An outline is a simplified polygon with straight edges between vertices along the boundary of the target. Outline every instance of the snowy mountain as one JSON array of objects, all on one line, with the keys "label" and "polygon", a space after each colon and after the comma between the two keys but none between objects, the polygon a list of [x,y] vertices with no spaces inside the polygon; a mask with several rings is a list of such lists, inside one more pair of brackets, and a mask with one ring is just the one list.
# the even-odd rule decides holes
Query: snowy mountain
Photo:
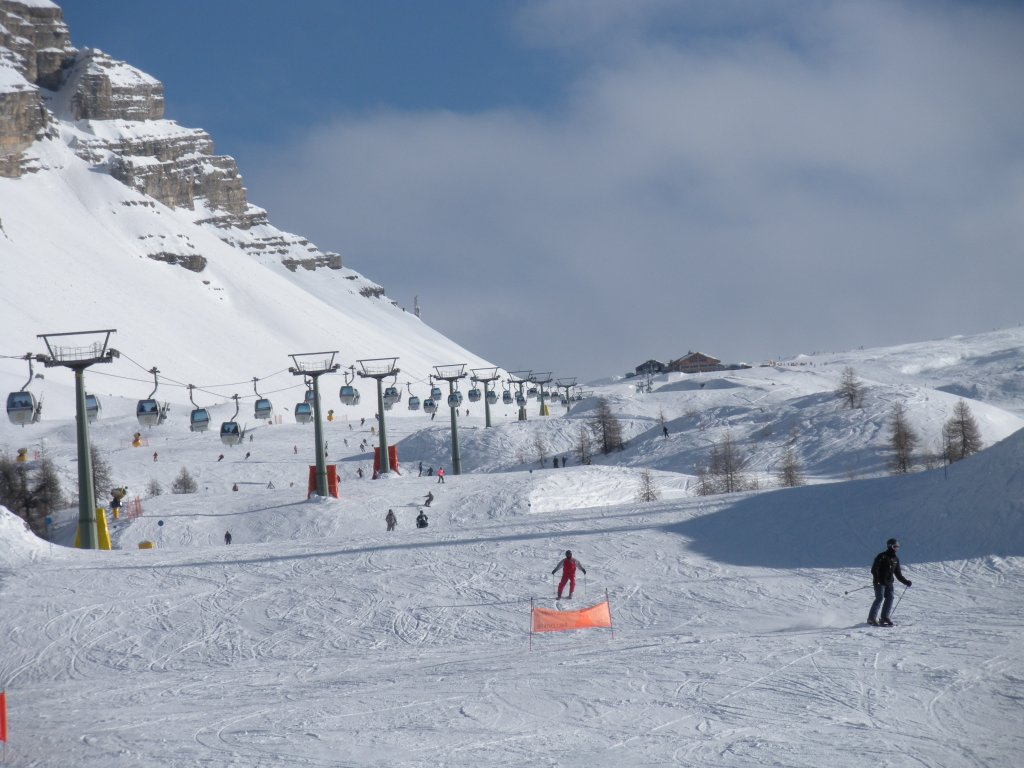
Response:
[{"label": "snowy mountain", "polygon": [[[71,372],[35,365],[33,380],[21,355],[46,351],[35,334],[113,328],[120,359],[87,370],[87,388],[103,402],[89,437],[138,512],[111,522],[112,552],[73,549],[77,506],[55,511],[46,542],[0,506],[0,682],[6,719],[5,765],[40,768],[146,766],[711,766],[1012,766],[1022,752],[1020,683],[1024,676],[1024,327],[890,347],[801,356],[736,371],[605,379],[548,415],[531,399],[526,422],[499,399],[487,428],[482,403],[466,402],[457,417],[463,473],[440,480],[424,471],[451,464],[452,424],[398,404],[387,417],[401,472],[370,481],[376,402],[366,381],[361,405],[342,405],[332,376],[323,403],[335,412],[323,431],[341,486],[340,499],[307,498],[314,429],[292,418],[304,384],[287,371],[291,353],[336,350],[344,367],[362,358],[398,356],[399,384],[424,398],[434,364],[487,365],[389,301],[376,284],[298,236],[278,231],[247,201],[234,161],[213,155],[211,137],[165,119],[158,81],[93,49],[74,49],[58,7],[46,0],[0,0],[0,393],[27,386],[45,403],[41,422],[22,427],[0,418],[0,454],[51,460],[68,497],[77,489],[76,430]],[[871,558],[895,535],[911,589],[899,588],[892,631],[866,627]],[[695,472],[713,445],[729,436],[745,454],[756,491],[696,496]],[[530,635],[530,607],[569,610],[608,600],[614,627]],[[941,428],[962,399],[977,421],[985,449],[948,467],[927,458],[941,450]],[[217,422],[232,416],[234,393],[244,396],[245,443],[227,448],[215,432],[188,431],[189,382]],[[581,466],[577,450],[602,397],[622,426],[626,447]],[[921,439],[910,476],[890,476],[889,419],[897,401]],[[587,568],[570,602],[554,600],[551,570],[570,548]],[[134,408],[153,388],[152,366],[160,369],[157,398],[173,403],[167,423],[142,429]],[[849,409],[835,393],[849,367],[864,385],[863,407]],[[779,489],[779,466],[788,452],[797,458],[809,484]],[[282,419],[255,420],[253,376]],[[166,493],[183,468],[197,481],[198,493]],[[430,492],[429,528],[412,524]],[[660,499],[637,500],[646,477]],[[383,530],[389,508],[399,516],[396,532]]]},{"label": "snowy mountain", "polygon": [[[187,403],[187,382],[204,388],[207,404],[237,393],[254,400],[251,378],[270,379],[261,385],[267,390],[295,390],[285,399],[301,399],[302,381],[287,374],[291,353],[339,350],[337,361],[347,368],[360,358],[398,357],[399,382],[425,382],[436,364],[466,363],[471,368],[489,365],[387,299],[383,288],[343,264],[341,255],[322,251],[302,237],[273,228],[266,212],[247,202],[241,177],[232,158],[214,155],[211,136],[164,118],[163,88],[157,80],[92,48],[74,48],[58,7],[46,0],[0,0],[0,265],[0,324],[6,329],[0,353],[7,358],[46,351],[36,334],[116,328],[111,344],[125,356],[102,372],[103,383],[90,383],[96,393],[147,396],[153,385],[145,372],[156,366],[166,379],[160,398]],[[0,358],[0,389],[18,389],[29,374],[23,362]],[[377,406],[369,397],[363,407],[371,414]]]}]

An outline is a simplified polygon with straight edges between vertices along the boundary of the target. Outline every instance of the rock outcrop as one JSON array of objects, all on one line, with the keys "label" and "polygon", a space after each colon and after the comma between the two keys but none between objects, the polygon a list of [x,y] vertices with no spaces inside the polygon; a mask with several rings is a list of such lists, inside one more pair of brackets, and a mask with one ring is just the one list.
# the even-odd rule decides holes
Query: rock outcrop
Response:
[{"label": "rock outcrop", "polygon": [[8,50],[17,69],[27,81],[51,89],[58,87],[67,61],[73,56],[74,50],[70,43],[70,36],[59,6],[36,3],[23,3],[16,0],[0,0],[0,47]]},{"label": "rock outcrop", "polygon": [[74,61],[74,70],[62,85],[73,90],[72,103],[72,114],[75,120],[113,120],[140,121],[162,119],[164,110],[163,84],[139,70],[122,62],[116,61],[101,51],[86,48],[79,52]]},{"label": "rock outcrop", "polygon": [[[214,154],[213,140],[204,130],[183,127],[164,117],[164,87],[157,79],[94,48],[74,49],[59,7],[45,0],[0,0],[0,176],[16,177],[35,168],[27,152],[34,143],[45,137],[61,138],[79,158],[137,192],[168,207],[194,212],[194,223],[212,227],[220,239],[265,263],[279,263],[291,271],[343,270],[342,258],[338,253],[322,252],[305,238],[280,231],[270,224],[265,211],[250,204],[234,158]],[[154,242],[148,257],[199,272],[206,268],[207,257]],[[348,269],[342,277],[353,281],[352,290],[368,297],[383,297],[384,289]],[[150,248],[150,239],[141,236],[143,247]]]},{"label": "rock outcrop", "polygon": [[25,150],[42,135],[50,121],[38,87],[51,88],[58,84],[74,53],[59,7],[36,4],[25,4],[11,0],[0,0],[0,177],[16,178],[31,168],[24,156]]},{"label": "rock outcrop", "polygon": [[240,174],[233,158],[213,155],[213,141],[204,130],[184,128],[164,119],[163,84],[146,74],[95,49],[82,49],[75,58],[61,89],[69,94],[69,116],[79,124],[83,134],[75,140],[75,153],[92,163],[103,166],[119,181],[171,207],[194,210],[197,198],[205,198],[208,207],[234,217],[232,222],[243,222],[248,205]]},{"label": "rock outcrop", "polygon": [[[48,123],[48,113],[42,103],[37,89],[24,82],[24,87],[16,87],[17,83],[12,82],[5,91],[0,83],[0,177],[17,178],[29,169],[24,158],[24,152],[42,133]],[[0,79],[4,69],[0,67]]]}]

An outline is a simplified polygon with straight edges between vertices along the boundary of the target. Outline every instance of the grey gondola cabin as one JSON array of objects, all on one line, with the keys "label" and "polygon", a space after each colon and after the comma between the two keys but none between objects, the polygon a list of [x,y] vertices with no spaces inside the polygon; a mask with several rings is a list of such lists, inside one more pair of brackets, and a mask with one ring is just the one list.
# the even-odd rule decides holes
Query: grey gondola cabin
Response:
[{"label": "grey gondola cabin", "polygon": [[8,393],[7,402],[7,415],[12,424],[23,426],[36,423],[41,419],[41,403],[37,402],[34,393],[25,390]]}]

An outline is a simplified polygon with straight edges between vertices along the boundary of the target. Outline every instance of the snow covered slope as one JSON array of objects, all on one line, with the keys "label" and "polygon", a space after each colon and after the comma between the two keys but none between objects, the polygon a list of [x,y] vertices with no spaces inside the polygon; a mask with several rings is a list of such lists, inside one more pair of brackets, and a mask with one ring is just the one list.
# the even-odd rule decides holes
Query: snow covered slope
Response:
[{"label": "snow covered slope", "polygon": [[[207,389],[204,399],[229,397],[237,391],[252,400],[251,378],[280,377],[263,385],[265,389],[295,388],[291,401],[301,400],[302,380],[280,372],[292,364],[289,354],[334,350],[345,368],[362,358],[398,357],[402,381],[424,381],[435,364],[466,363],[475,368],[487,364],[383,298],[369,298],[348,290],[344,275],[320,276],[335,285],[331,296],[318,298],[296,283],[282,264],[263,264],[219,239],[213,229],[193,224],[187,215],[148,200],[108,176],[96,173],[57,142],[45,146],[51,169],[19,179],[0,179],[0,195],[5,233],[0,239],[4,268],[0,322],[6,330],[1,351],[10,356],[46,350],[36,334],[116,328],[110,342],[125,355],[121,361],[89,371],[90,386],[95,393],[147,397],[152,388],[151,367],[157,367],[168,381],[160,396],[172,402],[188,403],[187,382]],[[207,257],[207,267],[200,273],[145,258],[140,238],[156,238],[196,248]],[[21,388],[29,371],[22,360],[0,360],[0,377],[5,390]],[[370,413],[377,409],[372,397],[365,399]],[[60,373],[46,375],[61,380]]]},{"label": "snow covered slope", "polygon": [[[158,399],[188,404],[187,383],[201,387],[205,404],[219,403],[237,393],[253,401],[252,377],[261,379],[264,390],[294,390],[285,400],[300,400],[304,388],[300,378],[288,376],[289,354],[338,350],[337,362],[347,368],[360,359],[398,357],[400,381],[425,384],[435,365],[466,363],[471,369],[488,363],[437,332],[387,298],[383,288],[344,264],[341,255],[323,252],[304,238],[273,228],[265,211],[248,203],[234,159],[213,154],[213,140],[206,133],[163,118],[163,86],[153,78],[94,49],[72,47],[58,7],[49,2],[0,1],[0,51],[0,148],[6,160],[0,175],[0,390],[19,389],[29,372],[18,356],[46,351],[37,334],[117,329],[110,343],[124,355],[116,364],[90,372],[91,392],[143,398],[153,389],[148,370],[157,366],[165,383]],[[55,398],[45,409],[48,416],[67,417],[69,409]],[[376,409],[375,397],[366,397],[360,410],[371,415]],[[47,379],[68,380],[55,371]]]},{"label": "snow covered slope", "polygon": [[[353,469],[368,462],[356,441],[370,439],[369,427],[342,420],[326,425],[332,458],[344,470],[341,499],[304,501],[310,434],[293,423],[260,429],[251,444],[228,451],[179,429],[156,432],[146,449],[110,448],[114,471],[137,487],[148,477],[166,481],[186,465],[200,480],[200,493],[143,498],[143,516],[114,525],[115,552],[76,551],[27,539],[18,521],[0,509],[0,684],[8,694],[9,764],[42,768],[194,765],[251,766],[705,765],[710,766],[1013,765],[1023,746],[1017,690],[1024,673],[1023,432],[949,468],[912,475],[735,496],[693,498],[682,474],[654,471],[663,499],[639,504],[640,467],[591,466],[450,475],[443,485],[414,471],[419,459],[435,465],[444,455],[415,452],[438,428],[403,418],[394,425],[406,473],[380,481],[356,480]],[[914,587],[900,593],[892,630],[866,628],[870,559],[893,534],[901,539],[904,570]],[[528,636],[530,605],[587,607],[609,596],[614,628]],[[464,428],[515,460],[565,417],[518,422],[509,418],[488,431],[472,416]],[[550,571],[568,547],[587,567],[570,604],[554,602]],[[67,421],[47,437],[46,450],[67,456],[75,430]],[[413,519],[428,490],[435,495],[427,530],[415,529]],[[116,418],[102,440],[131,427],[129,415]],[[383,516],[390,507],[399,515],[398,530],[385,534]]]}]

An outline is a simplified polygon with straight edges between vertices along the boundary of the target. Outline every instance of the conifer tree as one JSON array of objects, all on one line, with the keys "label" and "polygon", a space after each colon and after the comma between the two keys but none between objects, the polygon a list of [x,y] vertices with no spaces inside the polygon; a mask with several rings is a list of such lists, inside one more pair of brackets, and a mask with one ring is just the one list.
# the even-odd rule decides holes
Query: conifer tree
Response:
[{"label": "conifer tree", "polygon": [[52,460],[48,458],[42,458],[39,463],[31,488],[31,512],[27,520],[33,531],[40,535],[45,535],[46,531],[45,519],[65,504],[64,496],[58,474]]},{"label": "conifer tree", "polygon": [[805,485],[805,480],[803,474],[803,469],[792,448],[788,447],[784,455],[779,475],[779,482],[782,487],[795,487]]},{"label": "conifer tree", "polygon": [[105,498],[112,487],[112,471],[109,463],[99,452],[95,445],[91,443],[90,448],[91,461],[93,474],[93,487],[97,501],[100,499]]},{"label": "conifer tree", "polygon": [[5,456],[0,456],[0,503],[18,516],[27,521],[25,513],[25,505],[29,495],[28,488],[28,475],[26,465],[17,462]]},{"label": "conifer tree", "polygon": [[645,468],[640,475],[640,481],[637,496],[637,500],[641,502],[649,502],[658,500],[661,496],[651,471]]},{"label": "conifer tree", "polygon": [[908,473],[912,467],[912,457],[913,451],[919,441],[919,437],[908,421],[906,407],[903,402],[898,401],[893,404],[890,416],[890,445],[893,451],[891,466],[894,474],[901,474]]},{"label": "conifer tree", "polygon": [[177,494],[185,494],[196,493],[198,489],[198,485],[184,466],[172,483],[171,488],[172,493]]},{"label": "conifer tree", "polygon": [[865,386],[857,376],[855,371],[851,366],[847,366],[842,373],[840,381],[840,385],[836,392],[837,396],[844,400],[847,406],[852,409],[858,408],[862,408],[865,392]]},{"label": "conifer tree", "polygon": [[953,416],[944,424],[943,433],[946,460],[951,463],[958,461],[980,450],[983,445],[979,428],[966,402],[961,399],[954,407]]},{"label": "conifer tree", "polygon": [[607,397],[600,397],[597,403],[597,411],[592,423],[594,433],[599,443],[602,454],[608,454],[615,450],[623,450],[625,445],[622,435],[622,428],[620,423],[613,413]]},{"label": "conifer tree", "polygon": [[580,424],[576,442],[576,453],[579,465],[590,465],[593,452],[591,434],[590,428],[586,425]]},{"label": "conifer tree", "polygon": [[697,467],[696,472],[698,480],[697,495],[708,495],[720,493],[729,493],[752,489],[756,485],[743,471],[750,459],[733,439],[731,433],[726,433],[725,437],[712,445],[706,462],[701,462]]}]

